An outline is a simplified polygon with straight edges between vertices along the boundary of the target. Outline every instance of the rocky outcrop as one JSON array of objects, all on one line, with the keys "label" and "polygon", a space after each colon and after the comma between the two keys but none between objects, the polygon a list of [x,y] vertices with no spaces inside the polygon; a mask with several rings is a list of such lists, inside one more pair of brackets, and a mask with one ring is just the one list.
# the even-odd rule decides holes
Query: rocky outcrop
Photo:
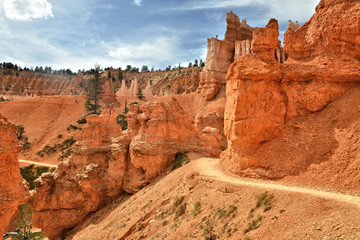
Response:
[{"label": "rocky outcrop", "polygon": [[112,104],[116,103],[117,99],[115,94],[110,85],[110,80],[106,81],[103,87],[104,94],[103,92],[101,101],[106,104]]},{"label": "rocky outcrop", "polygon": [[[252,53],[263,54],[267,54],[268,58],[275,58],[278,62],[283,63],[286,59],[286,55],[283,50],[282,47],[277,38],[272,41],[276,42],[277,47],[269,51],[263,51],[270,46],[265,45],[267,44],[274,44],[267,42],[269,38],[265,39],[263,37],[270,34],[264,30],[253,28],[247,25],[246,19],[240,21],[237,15],[235,15],[231,10],[227,15],[226,19],[227,21],[227,29],[224,40],[219,40],[214,38],[208,39],[206,64],[201,74],[199,86],[197,92],[201,93],[206,100],[212,100],[217,94],[222,86],[226,85],[226,74],[231,64],[242,56]],[[257,34],[253,35],[256,29]],[[275,30],[273,34],[278,34]]]},{"label": "rocky outcrop", "polygon": [[197,152],[207,156],[218,156],[224,146],[221,128],[222,117],[213,113],[209,113],[202,118],[197,119],[197,124],[193,124],[195,119],[182,109],[176,99],[172,98],[169,102],[165,103],[156,101],[150,101],[141,106],[137,104],[130,105],[127,117],[129,129],[123,132],[116,122],[116,115],[111,108],[105,109],[100,116],[87,116],[87,124],[79,134],[78,141],[73,148],[70,156],[59,162],[59,166],[55,172],[46,174],[36,181],[36,192],[31,202],[35,210],[33,221],[34,226],[40,227],[50,239],[57,239],[61,233],[83,221],[90,213],[96,211],[109,202],[124,192],[135,193],[157,176],[165,172],[173,163],[177,153]]},{"label": "rocky outcrop", "polygon": [[153,98],[152,88],[151,85],[150,81],[149,81],[142,93],[146,100],[149,100]]},{"label": "rocky outcrop", "polygon": [[21,148],[18,141],[16,131],[16,126],[8,122],[7,119],[0,115],[0,186],[0,233],[1,237],[8,229],[8,226],[12,217],[20,204],[25,203],[29,197],[28,185],[22,178],[20,174],[20,169],[18,161],[18,153]]},{"label": "rocky outcrop", "polygon": [[146,178],[151,179],[158,175],[171,165],[176,153],[195,152],[210,156],[219,156],[221,149],[221,127],[218,120],[222,119],[219,115],[217,119],[212,119],[206,122],[201,119],[196,121],[202,124],[194,124],[194,118],[185,112],[180,106],[176,99],[172,98],[167,104],[155,101],[148,102],[139,108],[138,104],[130,106],[128,115],[129,131],[131,136],[134,136],[130,146],[130,157],[134,167],[141,168],[145,171]]},{"label": "rocky outcrop", "polygon": [[[78,141],[73,149],[70,157],[60,161],[57,170],[53,173],[43,174],[41,178],[36,181],[36,192],[31,202],[34,208],[33,225],[41,227],[49,239],[56,239],[65,230],[73,227],[84,219],[88,214],[97,210],[113,199],[120,195],[123,191],[128,167],[127,156],[127,150],[129,143],[129,139],[122,135],[121,127],[115,122],[116,116],[111,109],[107,109],[99,116],[91,116],[87,117],[87,124],[81,132]],[[131,178],[127,184],[132,184]],[[138,174],[138,178],[142,177]]]},{"label": "rocky outcrop", "polygon": [[[359,26],[360,6],[359,2],[353,1],[328,0],[321,1],[314,16],[298,30],[296,24],[290,24],[284,38],[284,49],[286,53],[282,55],[281,51],[277,51],[278,45],[278,23],[273,18],[265,28],[254,31],[251,49],[254,54],[241,56],[229,69],[227,76],[227,99],[225,111],[225,134],[228,140],[228,149],[222,153],[222,165],[227,169],[238,174],[272,178],[276,178],[305,171],[315,158],[310,159],[299,153],[304,149],[303,144],[293,145],[291,150],[287,147],[279,148],[277,144],[282,141],[287,142],[297,127],[294,119],[321,111],[332,101],[343,94],[345,90],[352,87],[351,83],[360,81],[359,59],[356,51],[360,45],[357,41],[359,33]],[[277,60],[284,58],[288,53],[288,59],[282,64],[274,59],[274,50],[277,55]],[[310,144],[318,144],[312,139],[307,148],[316,148]],[[346,8],[349,15],[344,16]],[[298,134],[307,135],[299,130]]]},{"label": "rocky outcrop", "polygon": [[246,20],[240,21],[239,17],[231,11],[228,12],[226,17],[227,25],[227,29],[224,40],[219,40],[215,38],[208,39],[207,48],[207,55],[204,69],[201,73],[199,86],[197,92],[201,93],[206,100],[212,100],[217,94],[222,86],[224,86],[226,82],[225,77],[229,67],[234,60],[234,57],[237,58],[244,53],[250,53],[250,48],[249,43],[252,38],[252,33],[254,29],[247,25]]}]

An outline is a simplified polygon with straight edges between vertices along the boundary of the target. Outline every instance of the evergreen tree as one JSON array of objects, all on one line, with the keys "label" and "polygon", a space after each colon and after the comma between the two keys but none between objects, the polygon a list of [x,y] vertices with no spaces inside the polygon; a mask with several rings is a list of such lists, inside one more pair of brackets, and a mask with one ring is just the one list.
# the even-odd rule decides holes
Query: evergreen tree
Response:
[{"label": "evergreen tree", "polygon": [[142,91],[139,87],[138,89],[138,93],[136,94],[139,100],[140,98],[140,100],[144,99],[144,97],[142,93]]},{"label": "evergreen tree", "polygon": [[188,67],[193,67],[192,62],[189,62]]},{"label": "evergreen tree", "polygon": [[100,65],[95,64],[95,69],[92,70],[92,77],[89,79],[88,84],[88,90],[86,94],[86,98],[85,107],[88,112],[92,114],[100,114],[100,110],[101,106],[100,106],[99,102],[102,97],[100,95],[104,93],[103,88],[103,83],[100,78],[102,69],[101,71]]},{"label": "evergreen tree", "polygon": [[197,58],[194,62],[194,66],[193,64],[194,67],[198,67],[198,61]]}]

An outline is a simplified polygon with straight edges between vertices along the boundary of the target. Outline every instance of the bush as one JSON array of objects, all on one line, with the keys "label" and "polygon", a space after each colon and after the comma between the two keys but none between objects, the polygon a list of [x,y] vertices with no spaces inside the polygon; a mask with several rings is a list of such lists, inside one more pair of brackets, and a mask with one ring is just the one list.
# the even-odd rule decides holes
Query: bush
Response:
[{"label": "bush", "polygon": [[174,170],[183,166],[190,162],[189,158],[188,157],[185,153],[178,153],[175,155],[175,159],[173,165],[172,170]]},{"label": "bush", "polygon": [[61,134],[60,134],[56,137],[59,139],[60,139],[64,136]]},{"label": "bush", "polygon": [[69,138],[63,141],[60,145],[61,150],[63,150],[67,149],[73,145],[76,141],[72,136],[71,138]]},{"label": "bush", "polygon": [[120,114],[119,114],[116,119],[116,121],[122,128],[122,130],[124,130],[128,129],[128,123],[126,119],[126,115]]},{"label": "bush", "polygon": [[137,104],[138,105],[140,103],[136,102],[133,102],[129,104],[129,106]]},{"label": "bush", "polygon": [[64,151],[63,152],[61,156],[60,155],[59,159],[61,159],[61,160],[70,156],[72,151],[71,147],[70,149],[68,149]]},{"label": "bush", "polygon": [[24,126],[22,125],[18,125],[17,128],[16,135],[17,133],[17,138],[20,139],[22,138],[22,134],[25,133]]},{"label": "bush", "polygon": [[74,130],[80,130],[82,129],[72,124],[71,123],[67,129],[67,131]]},{"label": "bush", "polygon": [[42,173],[50,172],[48,167],[36,167],[33,164],[28,166],[22,167],[20,169],[21,176],[29,183],[30,189],[31,190],[35,188],[35,186],[34,182],[37,178],[41,176]]},{"label": "bush", "polygon": [[273,194],[269,194],[266,190],[266,192],[256,196],[257,203],[256,204],[256,208],[260,207],[262,206],[265,212],[271,209],[274,197],[274,195]]},{"label": "bush", "polygon": [[246,233],[252,230],[259,228],[261,223],[262,218],[263,217],[259,215],[257,219],[253,220],[249,223],[247,228],[245,230],[244,228],[244,233]]},{"label": "bush", "polygon": [[77,123],[80,124],[86,124],[87,122],[86,118],[82,118],[78,120]]}]

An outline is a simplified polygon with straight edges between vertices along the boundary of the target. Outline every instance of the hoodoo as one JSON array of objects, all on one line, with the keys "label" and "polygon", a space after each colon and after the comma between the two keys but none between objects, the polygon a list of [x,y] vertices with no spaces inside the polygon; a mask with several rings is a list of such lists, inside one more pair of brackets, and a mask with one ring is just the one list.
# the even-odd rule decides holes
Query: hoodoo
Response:
[{"label": "hoodoo", "polygon": [[[296,120],[300,117],[307,119],[313,114],[323,110],[326,106],[360,81],[359,35],[360,23],[358,19],[360,15],[360,5],[358,1],[323,0],[319,4],[313,17],[299,29],[291,21],[284,37],[284,50],[288,56],[286,62],[282,64],[274,59],[278,40],[278,23],[273,18],[265,28],[254,31],[251,47],[253,54],[242,56],[232,64],[228,71],[226,88],[227,96],[225,112],[225,131],[228,141],[228,149],[222,153],[222,164],[226,169],[239,174],[263,177],[277,178],[305,171],[311,163],[325,161],[334,149],[329,136],[315,138],[305,129],[300,128]],[[316,155],[310,151],[304,152],[303,149],[317,149],[317,146],[323,146]],[[296,135],[302,135],[301,143]]]}]

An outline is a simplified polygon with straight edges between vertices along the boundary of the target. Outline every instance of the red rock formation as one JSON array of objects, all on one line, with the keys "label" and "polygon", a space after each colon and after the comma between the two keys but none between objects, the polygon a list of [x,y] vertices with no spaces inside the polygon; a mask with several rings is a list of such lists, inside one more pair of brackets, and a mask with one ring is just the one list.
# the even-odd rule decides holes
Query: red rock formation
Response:
[{"label": "red rock formation", "polygon": [[[105,204],[118,196],[123,192],[126,175],[127,163],[127,150],[129,142],[126,136],[122,136],[122,132],[121,127],[115,122],[116,116],[111,109],[105,109],[100,116],[91,116],[87,117],[87,124],[81,132],[78,141],[72,151],[71,157],[60,161],[57,170],[53,173],[46,174],[36,181],[36,193],[31,203],[35,209],[33,219],[34,226],[40,226],[49,239],[55,239],[65,230],[73,227],[84,219],[88,214],[97,210]],[[133,184],[131,177],[127,184]],[[141,183],[139,180],[135,185]],[[142,177],[138,174],[137,178]]]},{"label": "red rock formation", "polygon": [[[360,82],[360,67],[357,49],[360,45],[357,41],[359,33],[359,27],[360,3],[355,1],[328,0],[320,2],[317,8],[317,13],[303,26],[295,31],[296,27],[290,24],[284,38],[285,48],[290,57],[282,64],[273,59],[274,53],[282,54],[276,50],[278,46],[278,30],[277,21],[272,19],[265,28],[254,32],[251,49],[255,54],[242,56],[230,67],[227,77],[227,100],[225,112],[225,134],[228,140],[228,149],[222,153],[222,163],[224,167],[236,173],[250,175],[275,178],[290,174],[296,174],[305,170],[311,164],[311,160],[305,158],[299,158],[300,147],[292,146],[291,152],[286,146],[279,149],[275,143],[279,144],[280,138],[287,142],[285,133],[293,132],[296,127],[289,124],[294,118],[321,111],[332,101],[341,95],[346,89],[351,87],[350,82]],[[311,144],[317,144],[312,139]]]},{"label": "red rock formation", "polygon": [[130,145],[130,157],[132,162],[136,168],[142,168],[145,172],[146,178],[151,179],[157,176],[173,163],[174,158],[177,153],[201,150],[196,148],[199,146],[199,138],[194,126],[194,119],[181,108],[177,101],[174,98],[166,104],[154,101],[148,102],[140,108],[138,105],[132,105],[129,110],[128,116],[129,130],[134,137]]},{"label": "red rock formation", "polygon": [[149,100],[153,98],[152,88],[150,82],[151,81],[149,81],[142,93],[146,100]]},{"label": "red rock formation", "polygon": [[205,99],[209,101],[214,98],[219,91],[220,87],[225,84],[225,78],[227,70],[233,61],[235,48],[234,43],[226,40],[220,40],[213,38],[208,39],[207,48],[208,49],[205,67],[201,73],[199,86],[197,91],[201,93]]},{"label": "red rock formation", "polygon": [[28,185],[22,178],[20,174],[20,169],[18,161],[18,153],[21,148],[18,141],[16,133],[16,126],[8,122],[7,119],[0,115],[0,188],[0,235],[2,236],[6,231],[10,222],[11,218],[17,209],[19,205],[25,203],[29,197]]},{"label": "red rock formation", "polygon": [[99,209],[105,204],[118,196],[124,191],[131,193],[137,192],[141,187],[162,173],[171,166],[177,153],[195,152],[210,156],[219,156],[223,143],[221,127],[222,116],[210,113],[199,119],[195,128],[194,119],[182,109],[174,97],[167,103],[151,101],[143,105],[133,104],[129,107],[127,118],[129,129],[123,134],[121,128],[116,122],[116,116],[111,109],[105,109],[101,116],[87,116],[87,124],[82,130],[70,157],[59,162],[58,168],[55,172],[44,175],[36,183],[36,192],[31,203],[35,210],[33,221],[34,226],[40,227],[50,239],[55,239],[64,231],[73,227],[85,219],[88,214]]},{"label": "red rock formation", "polygon": [[106,104],[112,104],[116,103],[117,99],[115,94],[110,85],[110,80],[106,81],[103,87],[104,93],[103,95],[102,93],[102,97],[101,101]]},{"label": "red rock formation", "polygon": [[201,73],[199,86],[197,92],[201,93],[206,100],[212,100],[217,94],[222,86],[224,86],[226,82],[225,78],[228,68],[235,59],[242,55],[250,53],[250,43],[254,29],[247,24],[245,19],[240,22],[239,17],[231,11],[228,12],[226,17],[227,25],[227,29],[224,40],[219,40],[214,38],[208,39],[207,48],[207,55],[204,68]]}]

